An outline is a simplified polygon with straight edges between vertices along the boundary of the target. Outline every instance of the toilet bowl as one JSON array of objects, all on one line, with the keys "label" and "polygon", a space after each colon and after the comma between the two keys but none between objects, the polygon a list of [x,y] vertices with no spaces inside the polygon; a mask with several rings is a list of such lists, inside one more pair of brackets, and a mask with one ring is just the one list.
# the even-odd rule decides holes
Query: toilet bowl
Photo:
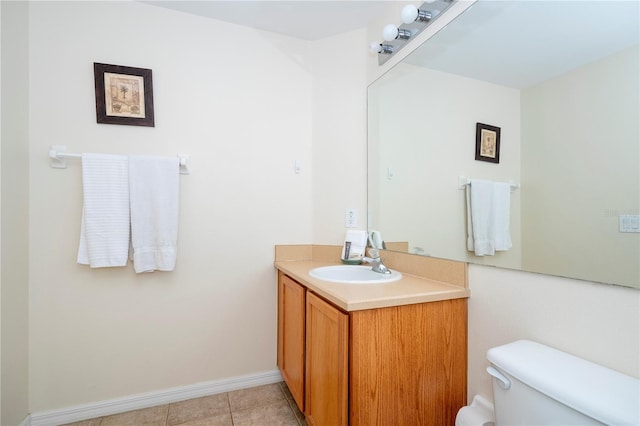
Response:
[{"label": "toilet bowl", "polygon": [[487,399],[479,395],[475,395],[472,402],[469,406],[462,407],[458,412],[456,417],[455,426],[495,426],[494,419],[493,404]]},{"label": "toilet bowl", "polygon": [[[490,349],[486,355],[491,365],[487,370],[492,377],[495,425],[563,425],[640,425],[640,380],[572,355],[532,341],[522,340]],[[456,426],[486,426],[485,420],[480,417],[476,423],[462,423]],[[458,414],[462,421],[465,411],[471,407],[463,407]]]}]

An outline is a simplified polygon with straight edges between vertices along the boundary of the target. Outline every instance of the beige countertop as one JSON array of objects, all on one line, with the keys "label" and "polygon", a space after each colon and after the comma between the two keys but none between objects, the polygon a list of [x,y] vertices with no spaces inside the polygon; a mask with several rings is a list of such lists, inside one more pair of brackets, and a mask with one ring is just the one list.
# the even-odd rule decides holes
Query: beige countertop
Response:
[{"label": "beige countertop", "polygon": [[349,284],[328,282],[311,277],[308,272],[313,268],[340,264],[334,261],[318,260],[276,260],[274,264],[276,268],[305,286],[310,290],[326,299],[345,311],[354,311],[452,299],[467,298],[470,294],[468,288],[458,286],[410,274],[402,271],[403,277],[397,281],[381,284]]}]

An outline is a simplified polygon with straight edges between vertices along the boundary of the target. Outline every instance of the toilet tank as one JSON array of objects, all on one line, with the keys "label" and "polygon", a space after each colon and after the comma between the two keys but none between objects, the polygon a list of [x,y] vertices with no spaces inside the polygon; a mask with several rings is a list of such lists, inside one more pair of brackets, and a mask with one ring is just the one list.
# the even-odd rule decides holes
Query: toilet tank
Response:
[{"label": "toilet tank", "polygon": [[531,341],[521,340],[491,349],[486,353],[491,365],[487,370],[493,377],[493,387],[496,425],[588,425],[592,424],[621,425],[640,425],[640,380],[566,353]]}]

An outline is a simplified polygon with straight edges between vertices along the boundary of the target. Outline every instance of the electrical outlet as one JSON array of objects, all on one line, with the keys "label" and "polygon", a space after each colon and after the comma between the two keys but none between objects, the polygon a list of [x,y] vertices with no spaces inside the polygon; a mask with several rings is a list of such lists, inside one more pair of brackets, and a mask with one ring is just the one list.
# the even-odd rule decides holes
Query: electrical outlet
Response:
[{"label": "electrical outlet", "polygon": [[357,209],[348,208],[346,210],[345,223],[345,227],[349,228],[353,228],[358,226],[357,219]]}]

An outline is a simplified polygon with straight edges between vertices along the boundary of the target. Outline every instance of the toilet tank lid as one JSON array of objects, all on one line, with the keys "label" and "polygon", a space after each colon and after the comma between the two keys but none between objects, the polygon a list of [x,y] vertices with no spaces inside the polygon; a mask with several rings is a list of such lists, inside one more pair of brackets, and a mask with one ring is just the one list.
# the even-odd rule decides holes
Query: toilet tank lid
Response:
[{"label": "toilet tank lid", "polygon": [[586,360],[532,341],[520,340],[508,344],[490,349],[487,354],[487,358],[494,366],[529,386],[555,400],[587,416],[606,424],[615,425],[640,425],[640,380]]}]

